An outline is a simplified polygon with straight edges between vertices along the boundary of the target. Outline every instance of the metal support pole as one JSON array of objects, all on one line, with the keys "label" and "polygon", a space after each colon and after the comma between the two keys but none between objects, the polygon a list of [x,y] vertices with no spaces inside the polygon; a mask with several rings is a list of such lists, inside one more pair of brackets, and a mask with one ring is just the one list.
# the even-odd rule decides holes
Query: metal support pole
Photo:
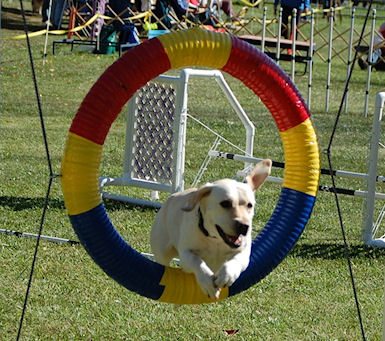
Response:
[{"label": "metal support pole", "polygon": [[48,19],[46,23],[46,30],[44,47],[43,54],[43,65],[45,64],[47,53],[48,38],[49,32],[49,28],[51,24],[51,14],[52,4],[52,0],[50,0],[49,3],[48,15]]},{"label": "metal support pole", "polygon": [[367,117],[368,107],[369,97],[370,85],[371,73],[373,61],[373,49],[374,41],[375,29],[376,15],[376,11],[377,10],[373,9],[372,14],[372,22],[370,40],[368,56],[367,62],[368,60],[367,76],[366,89],[365,93],[364,112],[364,116]]},{"label": "metal support pole", "polygon": [[291,72],[291,79],[294,83],[295,79],[295,62],[296,46],[295,44],[296,40],[296,34],[297,26],[296,22],[297,18],[297,9],[294,8],[292,12],[292,18],[291,33],[292,43],[292,47]]},{"label": "metal support pole", "polygon": [[311,12],[310,27],[310,59],[308,62],[309,73],[308,74],[308,89],[307,104],[310,110],[311,104],[311,96],[312,76],[313,64],[314,44],[314,21],[315,23],[314,16],[314,11],[312,8]]},{"label": "metal support pole", "polygon": [[279,8],[278,21],[278,28],[277,45],[277,49],[275,52],[275,60],[277,63],[278,66],[279,64],[279,58],[281,54],[281,42],[282,26],[281,28],[282,22],[282,7]]},{"label": "metal support pole", "polygon": [[[355,11],[356,11],[355,7],[353,7],[351,13],[351,23],[350,28],[349,43],[348,50],[347,69],[347,77],[349,76],[352,65],[352,53],[354,37],[354,33],[355,15]],[[350,89],[347,89],[344,106],[345,108],[345,113],[347,113],[348,107],[348,90]]]},{"label": "metal support pole", "polygon": [[262,34],[261,51],[264,52],[265,48],[265,44],[266,26],[267,8],[268,7],[264,7],[263,10],[263,17]]},{"label": "metal support pole", "polygon": [[281,35],[282,15],[282,12],[283,10],[281,6],[279,9],[278,30],[277,42],[276,57],[276,62],[279,66],[280,53],[280,49]]},{"label": "metal support pole", "polygon": [[333,6],[330,10],[329,25],[329,38],[328,51],[328,55],[327,64],[328,62],[327,71],[326,94],[326,100],[325,111],[328,112],[329,110],[329,105],[330,89],[331,69],[332,53],[333,35],[334,15],[334,9]]}]

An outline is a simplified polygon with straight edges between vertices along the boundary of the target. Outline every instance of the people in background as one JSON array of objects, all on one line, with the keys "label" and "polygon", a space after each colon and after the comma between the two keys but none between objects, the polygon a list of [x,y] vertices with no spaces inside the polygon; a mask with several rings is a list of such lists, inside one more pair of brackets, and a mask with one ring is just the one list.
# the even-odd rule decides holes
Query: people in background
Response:
[{"label": "people in background", "polygon": [[[62,22],[63,13],[65,8],[65,1],[63,0],[56,0],[51,2],[51,11],[49,8],[50,4],[50,0],[44,0],[42,6],[42,22],[46,24],[51,26],[54,29],[60,29]],[[50,18],[48,17],[50,14]]]},{"label": "people in background", "polygon": [[161,19],[163,23],[167,28],[171,28],[171,20],[167,15],[168,12],[171,7],[174,10],[175,14],[179,20],[182,20],[183,18],[186,14],[188,7],[188,1],[186,0],[157,0],[156,3],[153,13],[157,18]]},{"label": "people in background", "polygon": [[157,18],[161,18],[163,23],[167,28],[171,28],[171,22],[167,15],[170,8],[174,11],[178,20],[183,20],[185,16],[189,18],[189,20],[203,24],[215,25],[216,23],[214,9],[221,10],[230,18],[234,20],[238,19],[236,14],[233,9],[232,0],[213,1],[212,6],[208,6],[208,2],[204,0],[157,0],[153,13]]},{"label": "people in background", "polygon": [[301,6],[306,14],[310,7],[310,0],[274,0],[274,14],[277,14],[278,5],[280,4],[282,8],[282,17],[281,34],[283,38],[289,39],[290,35],[290,30],[289,29],[291,25],[289,25],[289,19],[292,15],[293,9],[297,9],[297,20],[296,24],[298,25],[300,17],[301,11]]},{"label": "people in background", "polygon": [[[385,57],[385,22],[380,26],[379,33],[379,34],[375,36],[373,44],[373,52],[371,60],[372,65],[376,70],[380,70],[385,71],[385,61],[384,63]],[[368,56],[366,58],[362,56],[358,59],[358,63],[361,69],[367,69],[368,65],[369,65]]]}]

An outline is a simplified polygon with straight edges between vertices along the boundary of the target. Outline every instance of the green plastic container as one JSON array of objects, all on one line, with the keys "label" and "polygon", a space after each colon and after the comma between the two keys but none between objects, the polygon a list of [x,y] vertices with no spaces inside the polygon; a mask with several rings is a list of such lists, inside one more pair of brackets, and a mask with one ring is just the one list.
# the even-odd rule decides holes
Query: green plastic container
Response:
[{"label": "green plastic container", "polygon": [[102,54],[106,54],[108,55],[116,52],[117,48],[117,33],[113,27],[111,26],[103,26],[100,36],[99,49],[94,52]]}]

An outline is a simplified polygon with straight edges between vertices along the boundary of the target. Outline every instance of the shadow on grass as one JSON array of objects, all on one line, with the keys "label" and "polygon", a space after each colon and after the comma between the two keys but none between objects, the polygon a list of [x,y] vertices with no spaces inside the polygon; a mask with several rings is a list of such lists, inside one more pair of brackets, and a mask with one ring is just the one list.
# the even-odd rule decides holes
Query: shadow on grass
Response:
[{"label": "shadow on grass", "polygon": [[[346,257],[345,248],[343,244],[337,243],[323,243],[305,243],[297,244],[290,253],[290,255],[295,257],[310,258],[315,258],[329,260],[342,259]],[[361,245],[349,245],[349,254],[350,258],[370,258],[374,259],[379,258],[383,258],[385,255],[385,249],[374,247],[370,247],[363,244]]]},{"label": "shadow on grass", "polygon": [[[21,11],[20,9],[16,8],[1,7],[2,16],[1,21],[1,28],[5,29],[14,30],[19,30],[23,31],[24,29],[23,21]],[[28,28],[29,31],[34,31],[44,29],[45,25],[43,24],[41,16],[37,14],[30,12],[32,11],[25,10],[25,15]]]},{"label": "shadow on grass", "polygon": [[138,211],[143,212],[158,210],[154,208],[146,206],[142,206],[134,205],[129,203],[113,200],[105,199],[104,202],[105,207],[107,211],[129,210],[134,210]]},{"label": "shadow on grass", "polygon": [[[343,244],[336,242],[326,242],[321,241],[310,243],[302,242],[297,244],[290,253],[290,256],[295,257],[331,260],[346,258],[345,252],[345,248]],[[41,197],[37,198],[13,197],[7,196],[0,196],[0,207],[5,207],[15,211],[20,211],[30,209],[43,208],[45,203],[45,198]],[[359,245],[349,245],[349,254],[351,258],[370,258],[375,259],[385,256],[385,249],[370,247],[361,244]],[[107,211],[114,211],[125,210],[129,211],[134,210],[142,212],[152,211],[156,209],[147,207],[137,206],[127,203],[110,200],[105,200],[105,206]],[[48,203],[49,208],[65,210],[64,200],[49,198]]]},{"label": "shadow on grass", "polygon": [[[38,198],[13,197],[8,196],[0,196],[0,207],[7,207],[15,211],[19,211],[29,209],[43,208],[45,203],[45,198],[42,197]],[[61,209],[65,209],[64,202],[61,200],[48,198],[48,205],[50,208]]]},{"label": "shadow on grass", "polygon": [[[45,203],[45,197],[34,198],[20,197],[4,196],[0,196],[0,207],[6,207],[14,211],[19,211],[29,209],[43,208]],[[110,200],[105,200],[104,203],[107,211],[130,210],[135,210],[143,212],[150,210],[154,210],[154,208],[147,207],[134,205],[127,203]],[[52,198],[48,198],[48,207],[55,209],[65,209],[65,205],[63,200]]]}]

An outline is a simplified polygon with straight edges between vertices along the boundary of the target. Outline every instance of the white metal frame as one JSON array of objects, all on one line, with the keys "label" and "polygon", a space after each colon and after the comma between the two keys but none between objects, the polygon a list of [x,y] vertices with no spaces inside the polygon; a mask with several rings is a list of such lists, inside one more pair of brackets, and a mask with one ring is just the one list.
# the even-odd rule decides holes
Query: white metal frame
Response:
[{"label": "white metal frame", "polygon": [[374,211],[375,199],[377,176],[378,155],[380,134],[381,129],[380,125],[381,123],[385,100],[385,92],[377,94],[375,101],[375,108],[373,122],[372,134],[371,138],[367,172],[368,173],[367,182],[367,196],[365,202],[363,215],[362,240],[368,245],[385,247],[385,235],[376,238],[376,233],[383,216],[381,213],[379,218],[374,224]]},{"label": "white metal frame", "polygon": [[[246,133],[245,154],[251,157],[253,153],[254,135],[255,128],[233,93],[228,84],[219,70],[202,70],[185,68],[181,72],[179,77],[162,75],[151,81],[156,82],[172,84],[175,88],[176,94],[174,118],[174,123],[173,168],[173,177],[171,185],[162,183],[138,179],[134,179],[131,175],[131,167],[133,155],[133,135],[135,132],[135,120],[137,108],[136,103],[136,93],[129,102],[128,107],[126,132],[125,151],[122,177],[101,177],[100,181],[103,197],[106,198],[128,202],[135,204],[160,207],[159,203],[152,201],[158,198],[157,191],[173,193],[184,190],[184,181],[183,176],[184,172],[185,150],[186,130],[187,120],[188,86],[190,77],[211,78],[215,80],[244,126]],[[133,186],[151,190],[151,200],[139,199],[107,192],[102,189],[107,186]],[[245,162],[245,167],[248,167],[251,163]]]}]

